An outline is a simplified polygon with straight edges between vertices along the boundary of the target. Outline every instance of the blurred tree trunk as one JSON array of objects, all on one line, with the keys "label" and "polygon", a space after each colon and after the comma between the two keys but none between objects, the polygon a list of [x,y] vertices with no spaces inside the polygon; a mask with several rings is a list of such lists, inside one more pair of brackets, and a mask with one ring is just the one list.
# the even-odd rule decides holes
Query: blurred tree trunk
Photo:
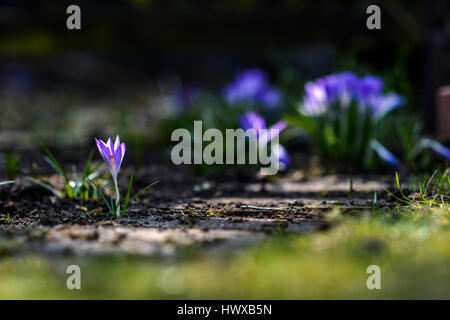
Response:
[{"label": "blurred tree trunk", "polygon": [[425,51],[426,57],[424,79],[424,87],[423,108],[425,127],[427,133],[434,134],[437,132],[437,98],[437,90],[446,80],[445,50],[446,44],[446,36],[444,28],[446,9],[446,0],[431,0],[427,2],[428,18],[427,16]]}]

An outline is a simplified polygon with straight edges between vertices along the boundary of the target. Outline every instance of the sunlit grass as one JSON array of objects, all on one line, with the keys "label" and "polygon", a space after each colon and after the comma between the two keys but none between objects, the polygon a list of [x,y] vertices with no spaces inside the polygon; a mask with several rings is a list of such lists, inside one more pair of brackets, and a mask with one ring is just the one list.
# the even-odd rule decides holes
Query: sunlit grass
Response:
[{"label": "sunlit grass", "polygon": [[[146,259],[126,256],[92,257],[55,257],[34,255],[20,256],[4,256],[0,261],[0,298],[204,298],[208,299],[219,298],[270,298],[275,299],[340,298],[450,298],[450,231],[448,210],[438,208],[414,210],[406,208],[388,210],[377,209],[350,217],[335,211],[328,216],[333,227],[326,231],[320,231],[302,235],[286,235],[272,238],[258,245],[231,254],[217,253],[203,254],[189,248],[184,256],[173,260]],[[66,267],[71,264],[80,265],[82,272],[82,289],[70,291],[66,287]],[[381,290],[369,290],[366,286],[366,268],[373,263],[381,268]]]},{"label": "sunlit grass", "polygon": [[441,173],[436,170],[431,176],[425,175],[421,176],[410,182],[409,186],[404,190],[409,193],[406,195],[400,183],[399,176],[397,172],[395,174],[397,188],[400,195],[397,196],[385,188],[385,190],[396,200],[400,203],[406,204],[415,207],[427,206],[432,207],[438,207],[450,209],[450,175],[449,177],[450,170],[448,169]]}]

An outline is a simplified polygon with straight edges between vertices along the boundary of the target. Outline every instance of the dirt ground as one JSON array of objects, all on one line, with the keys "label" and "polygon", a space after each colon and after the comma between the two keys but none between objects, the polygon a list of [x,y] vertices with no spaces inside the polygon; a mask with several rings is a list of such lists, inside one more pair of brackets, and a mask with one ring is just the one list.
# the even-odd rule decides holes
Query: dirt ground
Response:
[{"label": "dirt ground", "polygon": [[[383,189],[391,186],[392,181],[382,176],[353,176],[353,187],[350,193],[349,175],[321,175],[308,178],[303,171],[292,171],[274,179],[264,179],[247,172],[215,174],[198,174],[181,167],[165,167],[151,166],[140,170],[136,176],[137,185],[145,185],[151,180],[159,179],[160,183],[131,204],[123,218],[112,217],[101,201],[62,199],[57,199],[44,189],[19,177],[14,185],[3,185],[0,191],[0,254],[17,254],[24,252],[35,251],[52,254],[67,254],[90,255],[121,253],[134,255],[172,257],[193,245],[205,252],[209,250],[231,250],[251,244],[277,233],[299,233],[330,228],[322,215],[337,206],[346,211],[363,210],[373,204],[375,198],[379,206],[386,203],[386,193]],[[121,184],[126,187],[128,171],[123,169]],[[45,177],[56,186],[60,178],[50,175]]]}]

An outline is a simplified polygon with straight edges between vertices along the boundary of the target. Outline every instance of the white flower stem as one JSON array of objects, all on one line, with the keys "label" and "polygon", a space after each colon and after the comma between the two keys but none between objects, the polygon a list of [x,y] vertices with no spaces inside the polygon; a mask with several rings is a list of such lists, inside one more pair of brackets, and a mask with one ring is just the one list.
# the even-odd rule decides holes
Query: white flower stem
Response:
[{"label": "white flower stem", "polygon": [[117,178],[116,176],[113,176],[113,178],[116,194],[116,214],[118,218],[120,215],[120,196],[118,187]]}]

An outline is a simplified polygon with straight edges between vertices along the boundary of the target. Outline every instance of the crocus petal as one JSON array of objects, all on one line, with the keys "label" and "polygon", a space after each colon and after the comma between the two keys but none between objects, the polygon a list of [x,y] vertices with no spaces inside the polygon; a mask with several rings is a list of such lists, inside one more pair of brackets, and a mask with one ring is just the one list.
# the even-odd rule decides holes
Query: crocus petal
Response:
[{"label": "crocus petal", "polygon": [[248,111],[240,117],[239,122],[242,129],[246,130],[251,129],[255,129],[257,134],[260,129],[266,129],[266,123],[264,118],[260,115],[259,114],[252,111]]},{"label": "crocus petal", "polygon": [[326,106],[323,102],[317,103],[319,102],[314,101],[308,97],[305,97],[303,103],[300,107],[300,112],[306,115],[314,117],[314,116],[318,116],[322,114],[326,111]]},{"label": "crocus petal", "polygon": [[279,105],[282,97],[280,91],[274,87],[270,86],[267,75],[262,69],[248,69],[236,75],[235,79],[224,88],[222,92],[223,98],[230,104],[241,102],[257,103],[270,108],[275,107]]},{"label": "crocus petal", "polygon": [[287,151],[286,150],[282,145],[278,144],[274,146],[273,145],[271,156],[272,160],[277,161],[278,159],[279,165],[279,169],[281,170],[285,170],[290,164],[290,158]]},{"label": "crocus petal", "polygon": [[244,100],[254,100],[261,91],[266,85],[267,77],[263,70],[259,69],[250,69],[242,72],[238,74],[235,78],[224,90],[223,95],[225,100],[229,103],[233,103],[238,102]]},{"label": "crocus petal", "polygon": [[382,94],[383,85],[383,81],[380,77],[371,75],[367,75],[367,76],[360,78],[356,89],[356,95],[360,102],[360,103],[365,104],[371,97]]},{"label": "crocus petal", "polygon": [[337,98],[339,92],[340,82],[339,84],[339,79],[337,75],[332,74],[324,77],[317,80],[316,81],[323,83],[327,97],[327,99],[333,101]]},{"label": "crocus petal", "polygon": [[281,102],[282,98],[281,92],[277,89],[273,88],[267,88],[262,94],[261,92],[260,99],[262,104],[269,108],[273,108],[278,106]]},{"label": "crocus petal", "polygon": [[99,138],[100,151],[102,157],[109,167],[112,167],[111,158],[111,151],[109,147],[101,140]]},{"label": "crocus petal", "polygon": [[113,156],[114,160],[114,169],[116,173],[118,173],[120,169],[121,162],[123,157],[122,156],[122,149],[119,145],[115,152]]},{"label": "crocus petal", "polygon": [[119,147],[121,143],[120,144],[120,139],[118,135],[117,135],[115,140],[114,147],[114,151],[118,151],[117,150]]},{"label": "crocus petal", "polygon": [[102,153],[102,150],[100,145],[100,141],[96,138],[94,138],[96,145],[100,153]]},{"label": "crocus petal", "polygon": [[120,147],[121,149],[121,156],[122,154],[120,161],[120,165],[122,162],[125,154],[125,150],[126,148],[125,143],[121,143]]},{"label": "crocus petal", "polygon": [[112,141],[111,138],[108,138],[107,142],[106,144],[110,151],[110,155],[113,155],[114,153],[114,146]]},{"label": "crocus petal", "polygon": [[272,140],[272,138],[279,134],[285,129],[287,125],[286,121],[282,120],[280,120],[270,127],[268,131],[268,141]]},{"label": "crocus petal", "polygon": [[379,96],[374,98],[372,101],[372,105],[371,106],[374,110],[375,115],[378,119],[382,117],[402,104],[403,104],[404,100],[403,97],[395,93],[387,93],[389,94]]},{"label": "crocus petal", "polygon": [[311,101],[320,102],[326,102],[327,96],[326,90],[325,87],[322,82],[309,82],[305,84],[305,90],[308,97]]},{"label": "crocus petal", "polygon": [[102,146],[103,142],[102,141],[97,139],[96,137],[95,140],[96,144],[101,156],[106,163],[108,164],[108,157],[105,153]]},{"label": "crocus petal", "polygon": [[338,95],[341,102],[343,106],[348,106],[352,98],[354,98],[355,93],[355,89],[358,83],[358,78],[356,74],[350,71],[344,71],[337,74],[338,82]]},{"label": "crocus petal", "polygon": [[303,114],[311,116],[316,116],[321,114],[326,111],[326,106],[328,103],[327,98],[327,94],[325,86],[324,81],[320,80],[313,82],[309,82],[305,84],[305,96],[300,110]]},{"label": "crocus petal", "polygon": [[374,138],[371,142],[371,146],[377,153],[380,157],[382,159],[386,162],[397,168],[401,167],[400,161],[388,150],[375,139]]},{"label": "crocus petal", "polygon": [[285,120],[281,120],[277,122],[268,129],[272,129],[280,131],[279,132],[283,131],[286,127],[287,126],[287,122]]}]

